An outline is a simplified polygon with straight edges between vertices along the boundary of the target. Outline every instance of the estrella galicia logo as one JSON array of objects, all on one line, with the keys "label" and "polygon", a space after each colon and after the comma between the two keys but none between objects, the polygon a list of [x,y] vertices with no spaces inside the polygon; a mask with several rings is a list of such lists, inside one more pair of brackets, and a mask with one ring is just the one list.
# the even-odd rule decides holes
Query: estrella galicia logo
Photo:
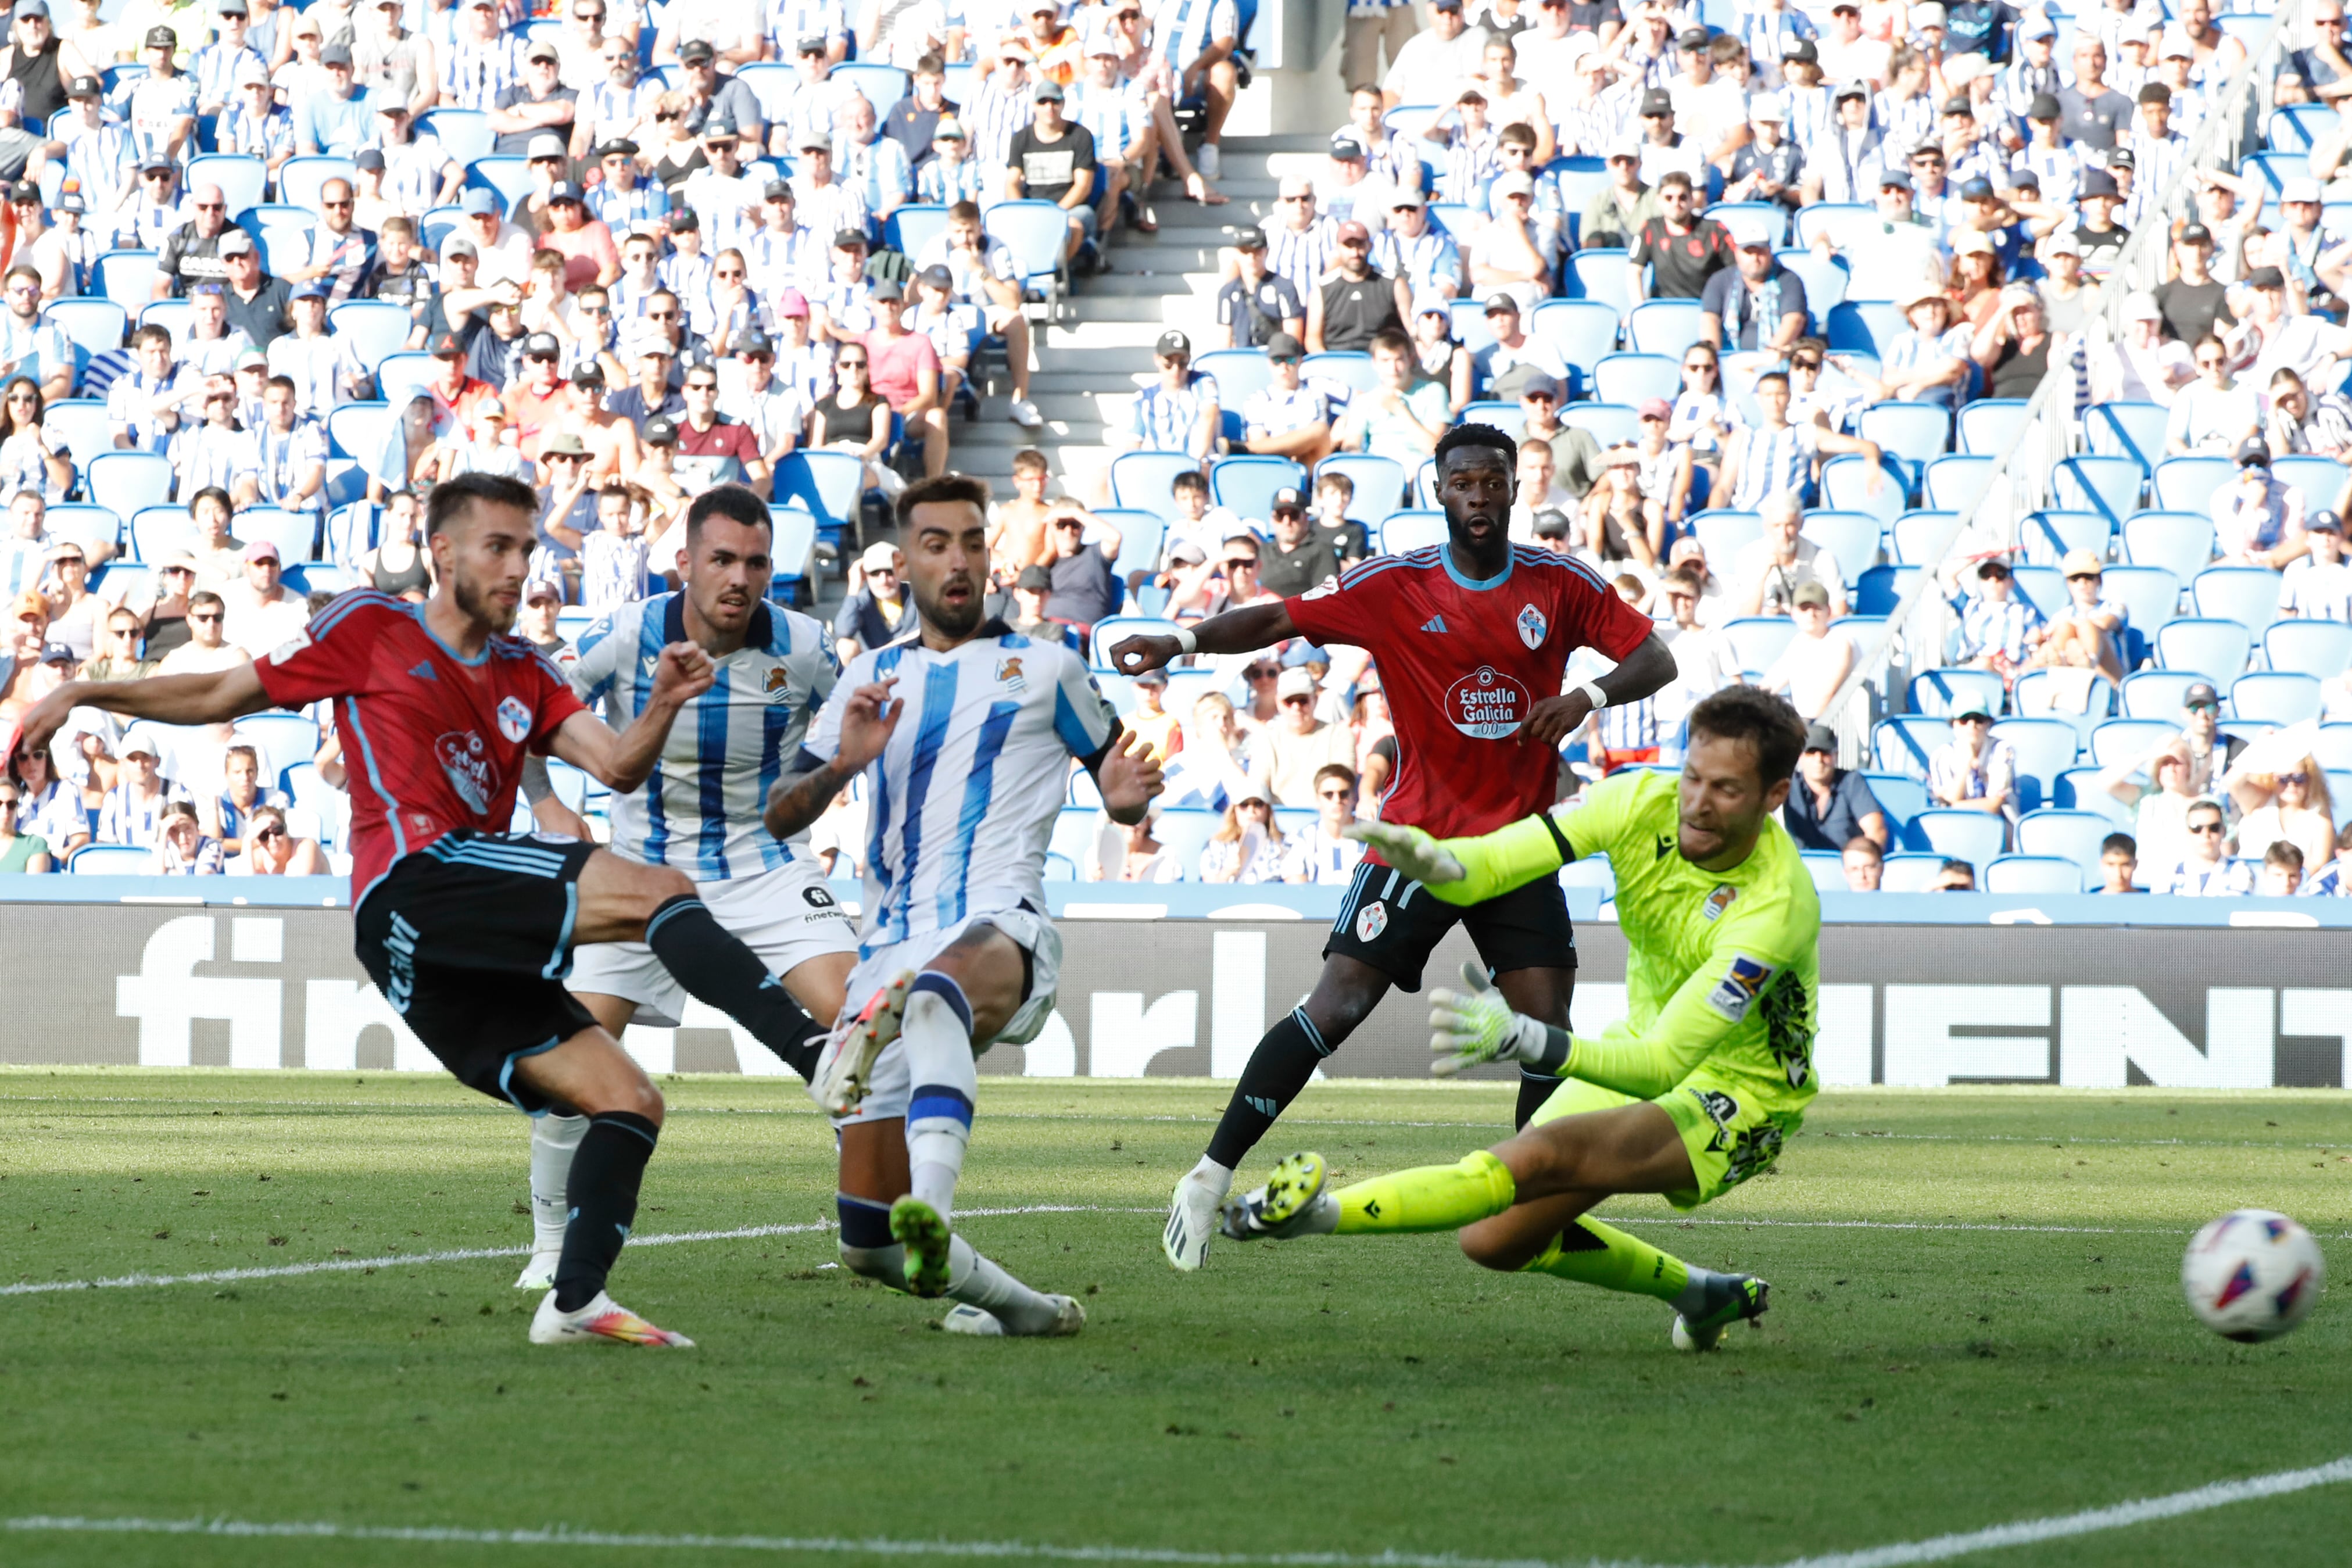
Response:
[{"label": "estrella galicia logo", "polygon": [[492,770],[485,743],[476,731],[446,731],[435,740],[436,755],[455,792],[468,810],[478,816],[487,815],[490,806]]},{"label": "estrella galicia logo", "polygon": [[1475,739],[1502,739],[1516,733],[1529,705],[1526,692],[1516,680],[1486,665],[1452,683],[1445,700],[1448,718],[1458,731]]},{"label": "estrella galicia logo", "polygon": [[1517,632],[1524,645],[1531,649],[1539,648],[1548,632],[1549,624],[1544,615],[1531,604],[1522,605],[1516,623]]},{"label": "estrella galicia logo", "polygon": [[827,889],[816,886],[809,886],[803,889],[803,898],[812,907],[817,909],[831,909],[836,907],[836,900]]}]

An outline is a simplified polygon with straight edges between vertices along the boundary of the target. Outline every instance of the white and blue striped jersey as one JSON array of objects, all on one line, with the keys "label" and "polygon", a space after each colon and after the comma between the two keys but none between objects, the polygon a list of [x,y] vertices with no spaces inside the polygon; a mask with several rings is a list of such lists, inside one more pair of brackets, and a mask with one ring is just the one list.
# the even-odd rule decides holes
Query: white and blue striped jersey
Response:
[{"label": "white and blue striped jersey", "polygon": [[[611,848],[628,859],[676,868],[698,883],[757,875],[806,856],[804,834],[789,845],[774,838],[761,825],[767,792],[803,745],[811,722],[835,688],[839,670],[825,628],[805,615],[765,604],[754,610],[744,647],[719,661],[712,688],[686,703],[670,730],[656,769],[644,787],[610,801]],[[578,662],[569,673],[576,693],[618,727],[635,721],[649,696],[661,647],[685,638],[683,595],[667,593],[622,605],[581,635]]]},{"label": "white and blue striped jersey", "polygon": [[805,744],[815,766],[837,755],[844,709],[856,688],[895,676],[894,697],[905,704],[887,748],[865,773],[870,821],[860,939],[862,956],[984,912],[1046,908],[1042,880],[1047,843],[1065,798],[1070,758],[1097,761],[1119,728],[1115,714],[1076,651],[1014,634],[1002,621],[990,621],[972,639],[948,652],[933,651],[912,636],[852,659]]}]

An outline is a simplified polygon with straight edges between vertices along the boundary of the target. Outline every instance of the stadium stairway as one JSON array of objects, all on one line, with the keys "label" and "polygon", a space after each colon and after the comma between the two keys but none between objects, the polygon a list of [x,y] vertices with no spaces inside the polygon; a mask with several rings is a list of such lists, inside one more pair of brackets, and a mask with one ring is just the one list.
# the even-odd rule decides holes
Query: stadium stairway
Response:
[{"label": "stadium stairway", "polygon": [[951,422],[952,467],[988,479],[995,493],[1009,496],[1012,456],[1033,443],[1046,452],[1063,491],[1085,499],[1112,458],[1104,435],[1126,424],[1135,392],[1153,377],[1153,345],[1172,326],[1192,337],[1196,357],[1213,347],[1219,247],[1230,243],[1229,230],[1272,220],[1279,174],[1320,172],[1326,141],[1317,134],[1226,139],[1219,188],[1232,199],[1224,206],[1203,206],[1186,200],[1174,181],[1163,181],[1155,207],[1160,228],[1154,236],[1122,228],[1109,241],[1110,273],[1078,279],[1066,320],[1037,333],[1032,395],[1046,424],[1036,435],[1011,423],[1007,414],[1010,391],[1000,368],[992,367],[980,420]]}]

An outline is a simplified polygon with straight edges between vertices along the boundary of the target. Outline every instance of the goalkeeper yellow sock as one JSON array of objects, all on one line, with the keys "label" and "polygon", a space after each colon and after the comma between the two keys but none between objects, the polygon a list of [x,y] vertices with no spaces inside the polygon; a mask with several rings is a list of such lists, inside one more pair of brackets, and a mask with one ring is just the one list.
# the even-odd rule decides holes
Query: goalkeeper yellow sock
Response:
[{"label": "goalkeeper yellow sock", "polygon": [[1681,1306],[1694,1275],[1702,1273],[1663,1251],[1598,1220],[1584,1216],[1568,1226],[1541,1255],[1524,1265],[1524,1271],[1541,1272],[1614,1291],[1644,1294]]},{"label": "goalkeeper yellow sock", "polygon": [[1412,1168],[1352,1184],[1333,1194],[1339,1208],[1337,1234],[1448,1232],[1505,1211],[1515,1202],[1515,1182],[1504,1163],[1491,1152],[1479,1151],[1452,1165]]}]

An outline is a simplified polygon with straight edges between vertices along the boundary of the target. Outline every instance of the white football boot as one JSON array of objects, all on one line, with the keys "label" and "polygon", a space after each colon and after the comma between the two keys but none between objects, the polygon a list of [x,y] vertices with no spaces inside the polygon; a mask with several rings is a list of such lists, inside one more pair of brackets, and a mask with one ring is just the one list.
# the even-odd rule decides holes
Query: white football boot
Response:
[{"label": "white football boot", "polygon": [[845,1116],[852,1112],[869,1092],[875,1065],[884,1049],[899,1037],[908,992],[915,974],[907,971],[882,987],[865,1005],[850,1026],[829,1039],[808,1091],[829,1115]]},{"label": "white football boot", "polygon": [[617,1304],[603,1290],[578,1310],[568,1312],[558,1310],[554,1292],[551,1289],[541,1300],[529,1331],[531,1342],[540,1344],[580,1343],[598,1341],[660,1348],[690,1348],[694,1342],[685,1335],[659,1328]]},{"label": "white football boot", "polygon": [[1220,1209],[1225,1195],[1196,1168],[1181,1178],[1175,1187],[1162,1237],[1163,1252],[1171,1265],[1180,1272],[1198,1271],[1203,1265],[1211,1238],[1217,1229]]}]

